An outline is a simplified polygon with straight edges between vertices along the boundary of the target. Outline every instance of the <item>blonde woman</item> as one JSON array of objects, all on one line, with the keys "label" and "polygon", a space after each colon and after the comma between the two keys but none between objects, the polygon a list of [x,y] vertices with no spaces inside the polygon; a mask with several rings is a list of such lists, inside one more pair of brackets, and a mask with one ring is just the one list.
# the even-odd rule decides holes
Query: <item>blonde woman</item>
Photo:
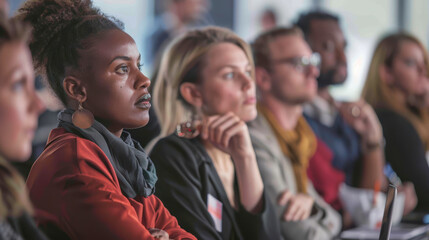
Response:
[{"label": "blonde woman", "polygon": [[257,116],[254,77],[254,67],[249,46],[231,31],[222,28],[211,27],[189,32],[171,44],[164,53],[154,91],[155,109],[161,123],[161,138],[150,153],[159,175],[156,194],[178,220],[180,225],[199,239],[279,239],[279,231],[264,194],[264,189],[247,128],[245,122],[252,120]]},{"label": "blonde woman", "polygon": [[37,125],[37,118],[43,109],[43,105],[37,96],[34,87],[34,75],[30,52],[27,45],[27,41],[29,36],[29,28],[14,20],[8,20],[0,16],[0,61],[1,65],[0,72],[0,129],[1,133],[0,140],[0,239],[47,239],[38,230],[31,217],[33,210],[28,197],[24,181],[18,173],[10,166],[9,161],[23,161],[28,159],[31,153],[31,144]]},{"label": "blonde woman", "polygon": [[[363,96],[375,109],[383,129],[385,140],[385,152],[386,160],[402,181],[408,181],[414,184],[418,200],[417,210],[429,210],[429,168],[426,155],[429,149],[429,116],[427,110],[420,104],[419,97],[427,93],[426,87],[428,82],[428,56],[426,50],[419,40],[409,34],[397,33],[383,38],[378,44],[373,55],[363,92]],[[411,191],[412,185],[405,184],[407,191]]]}]

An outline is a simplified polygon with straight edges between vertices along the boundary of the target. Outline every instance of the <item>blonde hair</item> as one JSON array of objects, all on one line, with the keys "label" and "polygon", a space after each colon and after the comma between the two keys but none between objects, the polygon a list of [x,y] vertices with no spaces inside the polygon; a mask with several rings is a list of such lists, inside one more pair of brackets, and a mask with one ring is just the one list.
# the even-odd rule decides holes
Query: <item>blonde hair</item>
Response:
[{"label": "blonde hair", "polygon": [[25,212],[33,215],[33,210],[27,193],[24,180],[18,172],[5,160],[0,156],[0,221],[8,217],[17,217]]},{"label": "blonde hair", "polygon": [[390,109],[402,115],[411,122],[420,136],[426,149],[429,150],[429,134],[426,129],[429,129],[429,114],[427,110],[414,105],[412,109],[409,107],[413,105],[408,102],[404,104],[399,98],[403,98],[407,101],[411,100],[410,96],[403,96],[399,89],[389,86],[386,82],[381,80],[381,77],[379,72],[381,67],[392,68],[394,60],[399,53],[404,42],[412,42],[419,46],[424,55],[424,60],[426,67],[429,73],[429,60],[427,51],[421,42],[412,35],[404,33],[396,33],[383,38],[378,44],[374,52],[363,90],[362,96],[368,103],[374,107],[382,107]]},{"label": "blonde hair", "polygon": [[[155,81],[155,85],[153,91],[155,110],[161,126],[161,132],[158,138],[166,136],[173,133],[178,124],[189,119],[193,112],[193,107],[182,98],[179,91],[180,85],[184,82],[201,83],[201,72],[204,67],[207,52],[215,45],[221,43],[231,43],[236,45],[243,50],[251,65],[253,66],[253,59],[249,45],[243,40],[231,31],[227,29],[218,27],[208,27],[203,29],[193,30],[188,32],[171,43],[166,49],[162,57],[158,73]],[[253,69],[251,74],[254,76]]]}]

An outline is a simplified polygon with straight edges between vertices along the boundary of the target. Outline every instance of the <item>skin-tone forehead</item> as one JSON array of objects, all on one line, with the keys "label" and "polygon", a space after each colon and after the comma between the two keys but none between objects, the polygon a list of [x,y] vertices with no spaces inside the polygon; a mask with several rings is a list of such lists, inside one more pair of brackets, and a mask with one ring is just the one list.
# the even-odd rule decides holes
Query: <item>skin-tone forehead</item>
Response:
[{"label": "skin-tone forehead", "polygon": [[119,56],[129,57],[133,59],[138,59],[140,55],[138,51],[135,43],[131,36],[121,30],[118,29],[108,30],[99,34],[93,41],[95,42],[90,49],[84,51],[85,57],[80,58],[85,62],[84,65],[88,64],[93,65],[95,64],[99,66],[108,66],[112,60]]},{"label": "skin-tone forehead", "polygon": [[309,37],[311,41],[323,40],[328,39],[335,39],[339,41],[340,42],[345,42],[345,39],[342,31],[337,21],[328,19],[315,19],[310,22],[310,28]]},{"label": "skin-tone forehead", "polygon": [[400,44],[400,49],[398,54],[399,56],[408,57],[418,57],[417,61],[418,60],[424,60],[424,56],[423,49],[416,43],[412,41],[408,40],[405,41]]},{"label": "skin-tone forehead", "polygon": [[[224,43],[219,43],[210,48],[206,55],[205,60],[205,65],[214,70],[220,70],[220,68],[227,66],[232,66],[241,67],[249,65],[249,62],[243,50],[233,43],[223,42]],[[236,65],[239,61],[240,65]]]},{"label": "skin-tone forehead", "polygon": [[[24,43],[20,42],[9,42],[4,44],[0,49],[0,84],[3,84],[12,77],[10,76],[15,73],[17,69],[28,65],[23,65],[22,62],[26,57],[27,62],[32,63],[31,56],[29,50]],[[30,64],[28,67],[32,67]]]},{"label": "skin-tone forehead", "polygon": [[312,52],[309,47],[301,36],[293,35],[288,36],[282,36],[278,37],[271,42],[270,41],[269,48],[271,59],[279,60],[281,58],[296,57],[298,56],[311,55]]}]

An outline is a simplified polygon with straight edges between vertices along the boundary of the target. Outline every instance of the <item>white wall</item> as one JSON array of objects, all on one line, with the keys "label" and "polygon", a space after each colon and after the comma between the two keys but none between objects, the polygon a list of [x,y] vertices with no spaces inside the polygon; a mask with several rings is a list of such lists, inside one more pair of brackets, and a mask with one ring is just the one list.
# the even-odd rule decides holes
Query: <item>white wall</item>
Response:
[{"label": "white wall", "polygon": [[242,37],[246,40],[253,40],[261,30],[260,21],[260,16],[264,10],[268,7],[274,8],[277,12],[278,22],[281,25],[290,25],[297,18],[298,14],[304,11],[309,9],[311,6],[312,0],[263,0],[265,1],[257,0],[236,0],[235,19],[235,24],[236,32]]},{"label": "white wall", "polygon": [[418,37],[418,39],[422,41],[425,46],[428,47],[429,43],[429,0],[413,0],[409,2],[410,6],[408,15],[409,17],[408,21],[409,27],[409,31],[413,34]]},{"label": "white wall", "polygon": [[[103,12],[116,18],[120,20],[124,23],[125,27],[125,31],[133,37],[139,49],[140,53],[144,56],[145,46],[145,39],[144,37],[147,31],[153,22],[153,1],[145,0],[93,0],[94,5],[100,8]],[[144,64],[143,69],[143,73],[149,73],[151,69],[146,69]]]}]

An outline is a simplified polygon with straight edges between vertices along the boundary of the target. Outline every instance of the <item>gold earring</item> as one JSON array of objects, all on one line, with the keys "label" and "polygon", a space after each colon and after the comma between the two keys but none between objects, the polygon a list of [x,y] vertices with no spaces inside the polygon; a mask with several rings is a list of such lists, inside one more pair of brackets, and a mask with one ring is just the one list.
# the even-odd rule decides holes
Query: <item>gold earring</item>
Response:
[{"label": "gold earring", "polygon": [[72,116],[72,123],[77,127],[82,128],[80,129],[85,129],[89,128],[93,125],[94,121],[94,117],[92,113],[88,110],[87,110],[82,107],[82,103],[80,101],[79,105],[78,110],[75,111]]}]

